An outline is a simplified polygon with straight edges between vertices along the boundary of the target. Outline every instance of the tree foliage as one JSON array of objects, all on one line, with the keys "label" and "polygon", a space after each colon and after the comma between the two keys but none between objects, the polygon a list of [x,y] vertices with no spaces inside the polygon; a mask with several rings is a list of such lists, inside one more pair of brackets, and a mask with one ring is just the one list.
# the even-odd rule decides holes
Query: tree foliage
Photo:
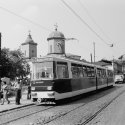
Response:
[{"label": "tree foliage", "polygon": [[18,77],[22,78],[28,75],[30,72],[29,67],[30,69],[30,67],[23,55],[19,49],[17,50],[10,50],[7,48],[3,48],[1,51],[1,76],[3,77],[5,76],[10,78],[13,79],[16,77]]}]

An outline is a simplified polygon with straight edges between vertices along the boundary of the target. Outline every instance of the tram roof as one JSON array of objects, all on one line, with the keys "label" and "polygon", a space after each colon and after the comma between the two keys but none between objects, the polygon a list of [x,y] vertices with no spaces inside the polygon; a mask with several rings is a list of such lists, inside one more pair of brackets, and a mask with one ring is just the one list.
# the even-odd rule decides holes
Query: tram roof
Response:
[{"label": "tram roof", "polygon": [[75,63],[79,64],[84,65],[95,67],[96,66],[98,68],[106,69],[108,68],[104,67],[90,63],[91,62],[84,62],[84,61],[71,58],[68,57],[64,55],[47,55],[40,58],[38,58],[34,60],[33,59],[33,63],[38,63],[48,61],[61,61],[66,62],[64,61],[68,62]]}]

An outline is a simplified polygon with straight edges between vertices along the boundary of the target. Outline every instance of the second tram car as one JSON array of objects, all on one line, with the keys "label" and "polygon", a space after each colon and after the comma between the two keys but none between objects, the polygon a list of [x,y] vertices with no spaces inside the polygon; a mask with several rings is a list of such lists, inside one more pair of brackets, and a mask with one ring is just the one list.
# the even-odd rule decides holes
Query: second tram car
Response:
[{"label": "second tram car", "polygon": [[114,80],[113,71],[106,68],[89,63],[81,61],[81,60],[72,59],[65,56],[58,56],[60,55],[55,56],[51,55],[48,55],[43,58],[37,59],[33,62],[32,69],[31,91],[32,100],[35,101],[41,102],[45,102],[50,101],[55,102],[59,100],[68,98],[72,97],[88,92],[92,91],[97,90],[104,87],[113,86],[114,82]]}]

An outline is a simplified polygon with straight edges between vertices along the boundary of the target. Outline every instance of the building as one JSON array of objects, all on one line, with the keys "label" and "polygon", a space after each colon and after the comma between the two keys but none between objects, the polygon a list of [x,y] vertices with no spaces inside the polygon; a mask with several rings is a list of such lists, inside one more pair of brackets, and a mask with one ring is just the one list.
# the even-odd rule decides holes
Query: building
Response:
[{"label": "building", "polygon": [[[50,33],[47,39],[48,43],[48,51],[47,55],[49,56],[50,54],[56,56],[66,56],[66,57],[78,60],[80,60],[81,56],[68,53],[66,55],[65,50],[65,41],[66,39],[63,33],[57,30],[57,26],[55,29],[55,30]],[[35,59],[36,60],[40,58],[37,58],[37,43],[34,42],[32,38],[30,32],[27,38],[24,43],[21,44],[21,50],[24,55],[24,56],[27,60],[28,64],[29,62],[30,68],[30,72],[32,72],[32,63]],[[86,60],[82,60],[80,61],[84,61]]]},{"label": "building", "polygon": [[57,27],[55,27],[55,31],[51,32],[48,37],[47,39],[48,43],[48,55],[52,54],[58,56],[56,55],[61,56],[59,55],[63,56],[67,56],[66,57],[78,60],[80,60],[81,56],[68,53],[65,53],[65,41],[66,39],[63,33],[57,30]]},{"label": "building", "polygon": [[122,70],[124,75],[125,73],[125,54],[124,54],[120,56],[119,59],[119,60],[122,64]]},{"label": "building", "polygon": [[56,30],[50,33],[48,39],[47,37],[48,45],[48,54],[65,54],[65,39],[64,34],[58,31],[57,32],[57,27],[54,29]]},{"label": "building", "polygon": [[27,37],[27,38],[24,43],[21,44],[21,50],[24,55],[24,56],[26,59],[30,59],[34,57],[37,57],[37,43],[34,42],[32,38],[30,32],[28,36]]},{"label": "building", "polygon": [[123,69],[122,64],[119,60],[113,60],[111,61],[102,59],[102,60],[99,61],[94,63],[94,64],[103,66],[108,68],[114,70],[114,74],[122,74],[123,72],[122,67]]},{"label": "building", "polygon": [[[30,33],[30,31],[27,37],[27,38],[23,44],[22,42],[20,49],[23,54],[24,54],[24,58],[25,57],[27,61],[30,66],[30,69],[26,69],[31,71],[29,72],[32,72],[32,61],[37,58],[37,43],[34,42]],[[28,77],[30,78],[30,74]]]}]

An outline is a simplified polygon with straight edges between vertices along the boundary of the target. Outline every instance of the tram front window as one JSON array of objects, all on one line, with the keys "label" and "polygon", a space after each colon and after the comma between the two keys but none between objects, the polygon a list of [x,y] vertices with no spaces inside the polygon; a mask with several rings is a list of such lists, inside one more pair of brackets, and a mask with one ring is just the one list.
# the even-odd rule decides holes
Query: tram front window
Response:
[{"label": "tram front window", "polygon": [[40,62],[38,63],[34,63],[33,66],[33,70],[32,79],[35,80],[45,79],[49,79],[53,78],[53,62]]}]

